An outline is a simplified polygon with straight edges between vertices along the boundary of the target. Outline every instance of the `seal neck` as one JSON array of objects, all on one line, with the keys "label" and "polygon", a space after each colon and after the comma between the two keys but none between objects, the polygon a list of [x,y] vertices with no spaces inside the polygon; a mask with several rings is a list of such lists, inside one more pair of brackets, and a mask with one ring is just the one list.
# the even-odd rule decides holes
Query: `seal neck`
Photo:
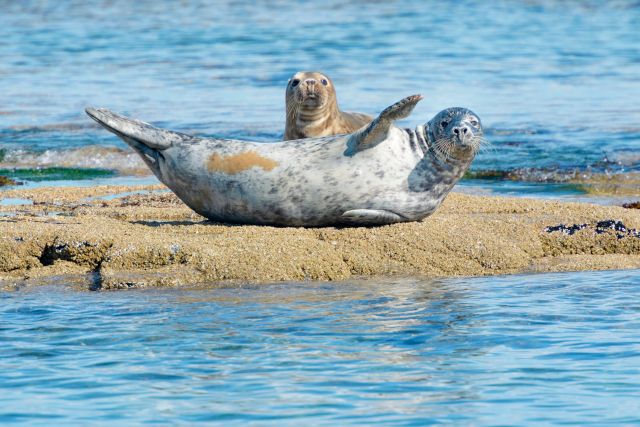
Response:
[{"label": "seal neck", "polygon": [[300,107],[297,114],[296,120],[300,122],[314,122],[320,120],[325,120],[333,115],[329,105],[323,108],[319,108],[315,107],[311,108]]},{"label": "seal neck", "polygon": [[426,135],[425,137],[424,127],[420,125],[413,129],[408,128],[404,130],[409,138],[409,143],[411,148],[413,152],[417,154],[421,157],[423,157],[428,153],[429,149],[429,145]]},{"label": "seal neck", "polygon": [[[312,107],[302,105],[291,107],[289,105],[289,99],[287,105],[286,125],[285,134],[289,133],[292,130],[298,130],[310,127],[313,128],[325,128],[329,124],[339,119],[340,111],[335,103],[330,102],[321,107]],[[304,132],[298,131],[296,137],[305,137]],[[290,102],[296,102],[292,100]]]},{"label": "seal neck", "polygon": [[328,104],[322,108],[310,107],[306,108],[302,106],[289,117],[287,117],[286,129],[291,129],[296,131],[296,137],[301,138],[311,135],[315,135],[326,134],[326,130],[331,128],[332,125],[341,121],[340,112],[335,104]]},{"label": "seal neck", "polygon": [[420,160],[412,173],[415,179],[410,184],[412,187],[412,191],[423,192],[428,192],[431,197],[439,198],[448,193],[464,174],[472,160],[465,160],[447,159],[435,153],[433,149],[433,144],[430,144],[426,151],[423,152]]}]

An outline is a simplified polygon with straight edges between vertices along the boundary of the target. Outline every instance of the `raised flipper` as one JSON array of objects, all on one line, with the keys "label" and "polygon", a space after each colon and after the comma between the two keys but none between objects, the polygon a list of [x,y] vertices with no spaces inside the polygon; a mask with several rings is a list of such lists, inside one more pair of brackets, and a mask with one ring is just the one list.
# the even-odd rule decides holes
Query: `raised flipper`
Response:
[{"label": "raised flipper", "polygon": [[407,218],[393,212],[385,210],[363,209],[356,209],[344,212],[341,216],[344,221],[352,224],[373,225],[381,225],[407,221]]},{"label": "raised flipper", "polygon": [[358,131],[352,135],[348,144],[349,146],[347,154],[352,155],[359,151],[376,146],[380,142],[384,141],[390,128],[394,121],[408,117],[418,102],[423,98],[420,94],[407,97],[383,110],[378,117],[371,122],[367,127]]}]

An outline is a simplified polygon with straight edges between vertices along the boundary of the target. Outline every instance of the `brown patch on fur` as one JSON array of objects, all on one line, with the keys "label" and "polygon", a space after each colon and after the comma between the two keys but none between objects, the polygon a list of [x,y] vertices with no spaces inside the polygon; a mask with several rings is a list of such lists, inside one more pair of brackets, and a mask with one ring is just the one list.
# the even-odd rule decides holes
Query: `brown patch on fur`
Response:
[{"label": "brown patch on fur", "polygon": [[266,171],[270,171],[276,167],[279,163],[272,159],[265,157],[254,151],[247,151],[236,154],[227,156],[222,156],[216,153],[212,154],[209,158],[207,165],[208,170],[212,172],[221,172],[233,175],[254,167],[259,167]]}]

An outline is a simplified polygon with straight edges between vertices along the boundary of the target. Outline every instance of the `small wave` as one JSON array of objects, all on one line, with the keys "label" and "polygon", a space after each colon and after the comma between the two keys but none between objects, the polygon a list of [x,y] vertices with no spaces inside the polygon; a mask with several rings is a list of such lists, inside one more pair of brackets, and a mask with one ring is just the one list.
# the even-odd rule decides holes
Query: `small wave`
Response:
[{"label": "small wave", "polygon": [[131,150],[108,146],[86,146],[69,150],[62,150],[54,149],[42,151],[14,150],[5,150],[0,157],[0,168],[41,168],[54,167],[73,168],[98,169],[114,171],[123,175],[149,175],[150,171],[136,153]]},{"label": "small wave", "polygon": [[506,170],[493,169],[475,170],[468,171],[464,177],[468,179],[503,180],[544,183],[576,183],[605,180],[630,180],[634,181],[640,178],[640,172],[633,171],[629,172],[622,170],[606,170],[586,168],[562,169],[564,168],[515,168]]},{"label": "small wave", "polygon": [[550,130],[538,128],[519,129],[497,128],[489,128],[484,131],[487,136],[502,136],[525,135],[547,135],[552,133]]},{"label": "small wave", "polygon": [[469,171],[465,174],[465,178],[471,180],[512,181],[538,183],[552,183],[569,184],[584,193],[596,195],[627,195],[640,196],[640,172],[604,171],[577,169],[527,168],[506,170],[479,170]]},{"label": "small wave", "polygon": [[57,131],[84,131],[84,130],[97,127],[97,125],[92,123],[78,123],[71,122],[67,123],[59,123],[45,124],[36,126],[30,125],[18,125],[10,126],[6,128],[8,131],[24,133],[37,133]]},{"label": "small wave", "polygon": [[514,168],[516,169],[502,170],[490,169],[469,171],[465,174],[465,178],[470,179],[503,180],[531,182],[544,183],[563,183],[570,182],[581,177],[584,178],[594,173],[576,169],[566,170],[567,169],[544,168]]},{"label": "small wave", "polygon": [[640,163],[640,153],[636,151],[622,151],[608,154],[603,161],[613,164],[624,167],[637,167]]}]

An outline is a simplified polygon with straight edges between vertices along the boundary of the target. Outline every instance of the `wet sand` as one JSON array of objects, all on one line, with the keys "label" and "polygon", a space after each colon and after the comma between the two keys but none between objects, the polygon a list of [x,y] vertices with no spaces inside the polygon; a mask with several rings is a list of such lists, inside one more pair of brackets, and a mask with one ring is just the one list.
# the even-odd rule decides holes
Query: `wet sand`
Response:
[{"label": "wet sand", "polygon": [[[410,276],[435,277],[489,275],[534,272],[640,268],[640,210],[611,206],[528,199],[451,194],[436,213],[424,221],[369,228],[284,228],[228,225],[209,222],[189,209],[162,185],[147,186],[102,186],[86,188],[48,188],[7,190],[0,195],[0,251],[0,290],[44,283],[71,283],[86,289],[119,289],[150,286],[217,286],[229,284],[308,280],[342,280],[355,277]],[[580,227],[546,230],[561,224]]]}]

